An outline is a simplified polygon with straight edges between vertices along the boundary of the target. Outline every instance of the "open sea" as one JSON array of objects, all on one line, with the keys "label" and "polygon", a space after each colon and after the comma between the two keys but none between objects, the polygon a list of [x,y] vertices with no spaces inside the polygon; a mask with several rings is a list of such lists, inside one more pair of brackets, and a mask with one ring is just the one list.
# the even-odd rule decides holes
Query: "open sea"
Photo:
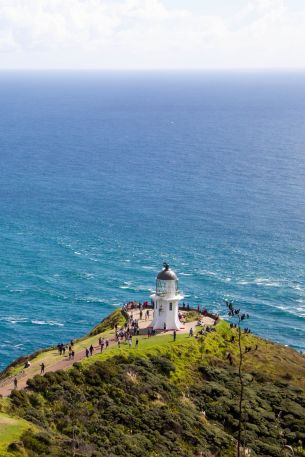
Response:
[{"label": "open sea", "polygon": [[0,74],[0,369],[19,356],[49,345],[81,336],[112,310],[130,300],[147,300],[163,261],[167,260],[177,273],[188,303],[202,305],[225,316],[224,296],[233,300],[252,316],[247,324],[255,333],[301,350],[305,347],[305,73],[250,73],[68,72],[22,73],[6,72]]}]

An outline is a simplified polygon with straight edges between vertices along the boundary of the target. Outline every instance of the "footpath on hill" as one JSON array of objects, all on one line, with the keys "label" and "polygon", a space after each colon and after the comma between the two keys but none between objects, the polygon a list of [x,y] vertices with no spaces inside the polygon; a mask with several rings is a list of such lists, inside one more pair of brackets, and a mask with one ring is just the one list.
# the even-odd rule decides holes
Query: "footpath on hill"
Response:
[{"label": "footpath on hill", "polygon": [[[69,359],[68,355],[59,356],[57,350],[47,350],[32,360],[30,368],[24,369],[16,375],[11,376],[0,382],[0,395],[3,397],[8,397],[14,388],[14,380],[16,376],[18,381],[17,390],[21,390],[27,387],[27,381],[35,376],[41,374],[41,363],[45,364],[44,373],[53,372],[60,370],[65,370],[71,368],[75,362],[79,362],[86,359],[86,347],[93,346],[94,348],[94,354],[100,353],[100,346],[98,341],[101,336],[108,339],[109,343],[109,347],[114,347],[118,344],[113,332],[107,334],[103,333],[98,334],[93,337],[89,337],[81,341],[82,349],[75,351],[74,359]],[[128,314],[138,321],[139,327],[142,335],[145,335],[145,331],[151,324],[153,316],[153,312],[150,313],[150,318],[140,320],[140,313],[138,309],[128,310]],[[184,324],[182,329],[178,333],[189,333],[190,329],[195,327],[198,321],[193,321]],[[204,325],[213,325],[215,320],[207,316],[202,316],[201,320]],[[170,332],[163,331],[156,334],[154,338]],[[55,363],[51,360],[55,358]]]}]

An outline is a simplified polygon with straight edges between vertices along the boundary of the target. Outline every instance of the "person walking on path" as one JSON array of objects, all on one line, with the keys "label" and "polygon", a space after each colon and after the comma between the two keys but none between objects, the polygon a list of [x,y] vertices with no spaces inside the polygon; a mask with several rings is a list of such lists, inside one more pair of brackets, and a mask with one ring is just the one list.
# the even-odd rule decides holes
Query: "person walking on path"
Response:
[{"label": "person walking on path", "polygon": [[16,377],[14,379],[14,388],[17,389],[18,385],[18,381]]},{"label": "person walking on path", "polygon": [[174,330],[173,335],[173,341],[176,341],[176,330]]},{"label": "person walking on path", "polygon": [[194,329],[190,328],[189,335],[191,338],[193,335],[193,330]]},{"label": "person walking on path", "polygon": [[91,357],[92,356],[94,349],[92,343],[89,349],[90,353]]},{"label": "person walking on path", "polygon": [[86,357],[87,359],[89,356],[89,350],[87,347],[85,351]]},{"label": "person walking on path", "polygon": [[43,375],[45,371],[45,364],[43,362],[40,364],[41,370],[40,371],[40,375]]}]

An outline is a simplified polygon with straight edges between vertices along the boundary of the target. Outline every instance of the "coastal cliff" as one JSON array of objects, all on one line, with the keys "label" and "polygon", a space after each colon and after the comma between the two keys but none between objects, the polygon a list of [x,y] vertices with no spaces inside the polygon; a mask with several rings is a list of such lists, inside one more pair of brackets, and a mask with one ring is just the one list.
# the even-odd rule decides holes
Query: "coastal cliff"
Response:
[{"label": "coastal cliff", "polygon": [[[234,339],[236,330],[221,320],[212,332],[208,332],[205,336],[191,337],[187,334],[178,334],[175,342],[171,332],[148,338],[144,335],[138,337],[138,347],[111,345],[107,350],[76,362],[70,367],[29,378],[26,390],[13,390],[10,397],[0,400],[0,457],[66,457],[70,456],[107,457],[135,456],[142,457],[173,457],[206,456],[233,457],[236,453],[236,441],[238,422],[239,381],[237,368],[238,352]],[[249,456],[281,456],[285,445],[292,447],[296,456],[305,456],[305,357],[295,351],[249,334],[244,336],[244,344],[256,348],[245,356],[244,374],[245,378],[245,396],[242,426],[242,442]],[[112,338],[114,325],[122,325],[126,317],[118,309],[100,324],[86,337],[75,343],[82,349],[99,337]],[[32,361],[50,360],[54,351],[50,350],[36,355]],[[13,364],[4,376],[17,375],[21,364]]]}]

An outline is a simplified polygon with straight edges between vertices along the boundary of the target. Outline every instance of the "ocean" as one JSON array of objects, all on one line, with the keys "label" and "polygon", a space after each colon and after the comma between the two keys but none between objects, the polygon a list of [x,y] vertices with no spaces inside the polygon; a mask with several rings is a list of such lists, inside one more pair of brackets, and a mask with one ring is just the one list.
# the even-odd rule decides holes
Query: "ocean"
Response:
[{"label": "ocean", "polygon": [[230,298],[251,316],[247,324],[256,334],[305,351],[305,73],[95,72],[2,72],[0,79],[0,369],[18,356],[83,335],[112,310],[130,300],[147,300],[154,287],[156,275],[165,259],[178,274],[186,303],[204,306],[225,316],[224,297]]}]

